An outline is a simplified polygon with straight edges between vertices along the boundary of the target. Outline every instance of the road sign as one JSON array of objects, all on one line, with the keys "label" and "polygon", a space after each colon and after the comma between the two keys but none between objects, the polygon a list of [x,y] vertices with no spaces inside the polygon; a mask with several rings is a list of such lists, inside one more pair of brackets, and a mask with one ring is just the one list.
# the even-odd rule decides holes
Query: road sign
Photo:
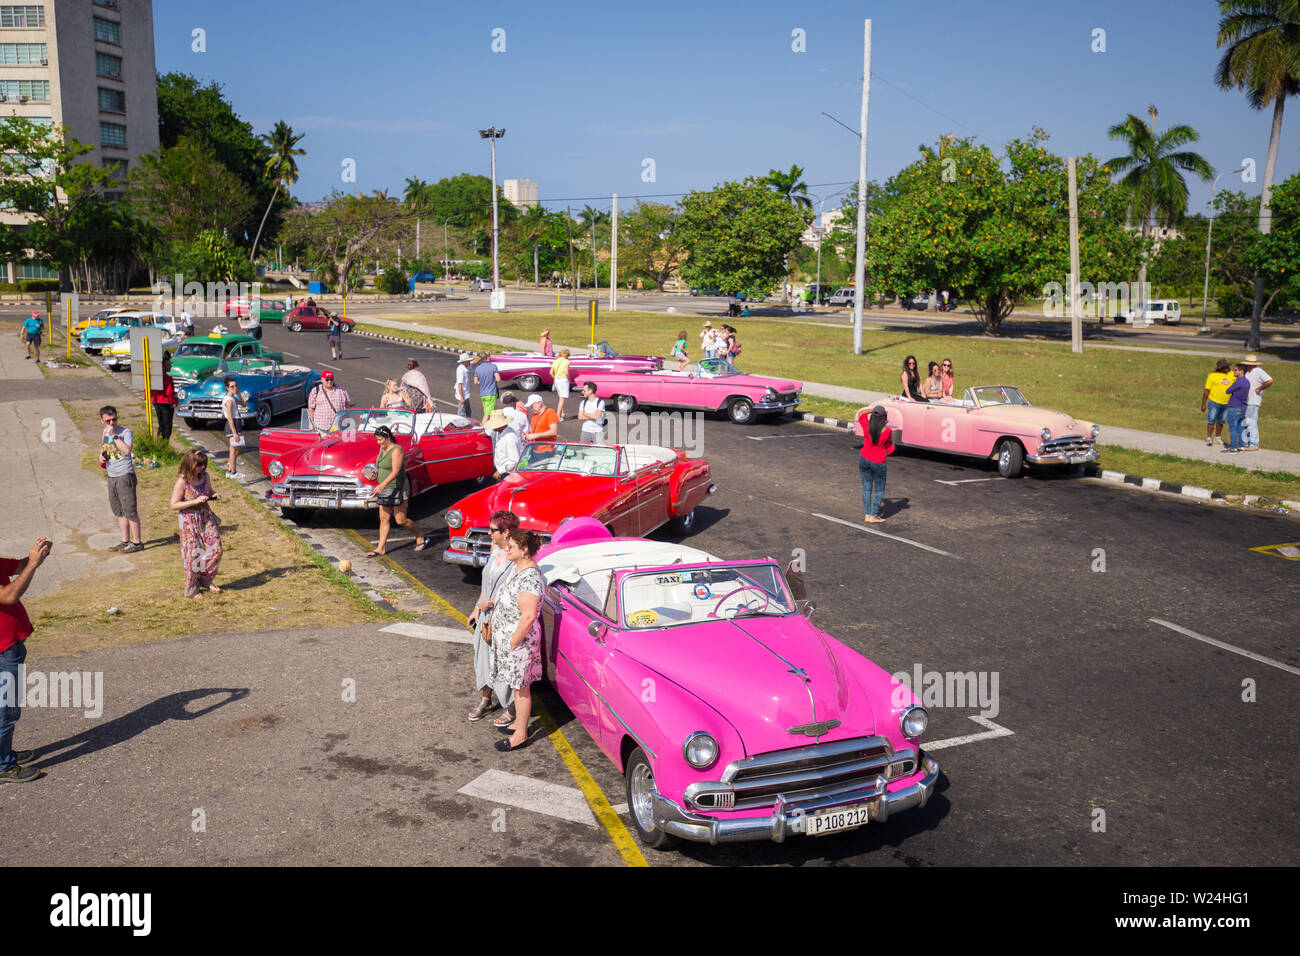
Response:
[{"label": "road sign", "polygon": [[145,388],[145,366],[144,343],[147,339],[149,343],[149,375],[151,388],[161,389],[163,378],[162,360],[163,354],[162,329],[157,327],[132,327],[130,331],[132,387],[141,390]]}]

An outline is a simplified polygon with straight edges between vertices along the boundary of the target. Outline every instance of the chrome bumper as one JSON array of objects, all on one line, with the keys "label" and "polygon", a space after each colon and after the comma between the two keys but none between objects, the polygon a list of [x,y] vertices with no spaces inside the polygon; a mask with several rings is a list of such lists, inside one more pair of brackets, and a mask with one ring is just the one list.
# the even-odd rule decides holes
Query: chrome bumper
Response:
[{"label": "chrome bumper", "polygon": [[801,402],[800,398],[792,401],[774,401],[770,402],[760,401],[756,401],[753,406],[756,411],[761,412],[776,412],[794,410]]},{"label": "chrome bumper", "polygon": [[476,568],[482,568],[486,565],[487,556],[448,548],[444,551],[443,558],[445,562]]},{"label": "chrome bumper", "polygon": [[1053,453],[1042,455],[1026,455],[1026,461],[1032,464],[1043,465],[1057,465],[1084,464],[1098,461],[1100,457],[1099,451],[1094,445],[1085,452],[1080,454]]},{"label": "chrome bumper", "polygon": [[894,814],[917,807],[924,807],[931,796],[939,775],[939,766],[934,758],[922,750],[921,758],[924,775],[917,783],[892,793],[884,792],[884,778],[878,778],[876,783],[855,793],[837,795],[835,799],[823,802],[786,803],[779,798],[774,812],[768,816],[733,819],[721,819],[702,816],[685,810],[672,801],[656,794],[653,803],[656,825],[666,833],[689,841],[715,844],[768,839],[780,843],[791,835],[803,835],[803,818],[809,813],[857,803],[869,803],[871,822],[883,822]]}]

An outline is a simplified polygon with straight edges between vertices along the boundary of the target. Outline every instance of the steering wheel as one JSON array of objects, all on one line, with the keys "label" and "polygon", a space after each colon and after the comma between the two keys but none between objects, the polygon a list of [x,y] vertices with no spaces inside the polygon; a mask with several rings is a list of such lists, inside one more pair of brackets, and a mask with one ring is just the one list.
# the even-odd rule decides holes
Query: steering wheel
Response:
[{"label": "steering wheel", "polygon": [[[764,589],[753,584],[745,584],[722,596],[708,615],[711,619],[719,617],[717,612],[722,603],[739,593],[750,590],[758,592],[763,597],[763,604],[753,610],[761,612],[767,608],[772,598]],[[748,608],[748,603],[736,607],[737,613],[741,606]]]},{"label": "steering wheel", "polygon": [[413,424],[403,415],[390,423],[384,422],[381,424],[388,424],[395,435],[414,435],[414,429]]}]

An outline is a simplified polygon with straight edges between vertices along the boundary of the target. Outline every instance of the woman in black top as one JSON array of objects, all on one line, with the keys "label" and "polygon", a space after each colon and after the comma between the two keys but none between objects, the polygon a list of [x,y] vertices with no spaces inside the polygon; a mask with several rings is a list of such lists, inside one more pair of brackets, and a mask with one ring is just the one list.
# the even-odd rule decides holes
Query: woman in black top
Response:
[{"label": "woman in black top", "polygon": [[903,397],[916,401],[928,401],[921,393],[921,384],[917,366],[917,359],[910,355],[905,358],[902,368],[900,379]]}]

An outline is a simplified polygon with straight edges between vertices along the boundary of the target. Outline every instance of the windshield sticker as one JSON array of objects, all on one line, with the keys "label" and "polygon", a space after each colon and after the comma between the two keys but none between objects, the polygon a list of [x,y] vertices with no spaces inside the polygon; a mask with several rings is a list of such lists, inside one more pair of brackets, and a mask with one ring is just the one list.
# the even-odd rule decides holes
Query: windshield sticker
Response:
[{"label": "windshield sticker", "polygon": [[695,598],[702,600],[710,598],[713,595],[710,589],[707,585],[701,584],[694,585],[693,592]]},{"label": "windshield sticker", "polygon": [[637,626],[641,626],[653,624],[657,621],[658,616],[655,611],[648,609],[644,609],[632,612],[628,616],[628,621],[630,625]]},{"label": "windshield sticker", "polygon": [[671,574],[656,576],[655,581],[656,585],[675,585],[683,583],[681,574]]}]

